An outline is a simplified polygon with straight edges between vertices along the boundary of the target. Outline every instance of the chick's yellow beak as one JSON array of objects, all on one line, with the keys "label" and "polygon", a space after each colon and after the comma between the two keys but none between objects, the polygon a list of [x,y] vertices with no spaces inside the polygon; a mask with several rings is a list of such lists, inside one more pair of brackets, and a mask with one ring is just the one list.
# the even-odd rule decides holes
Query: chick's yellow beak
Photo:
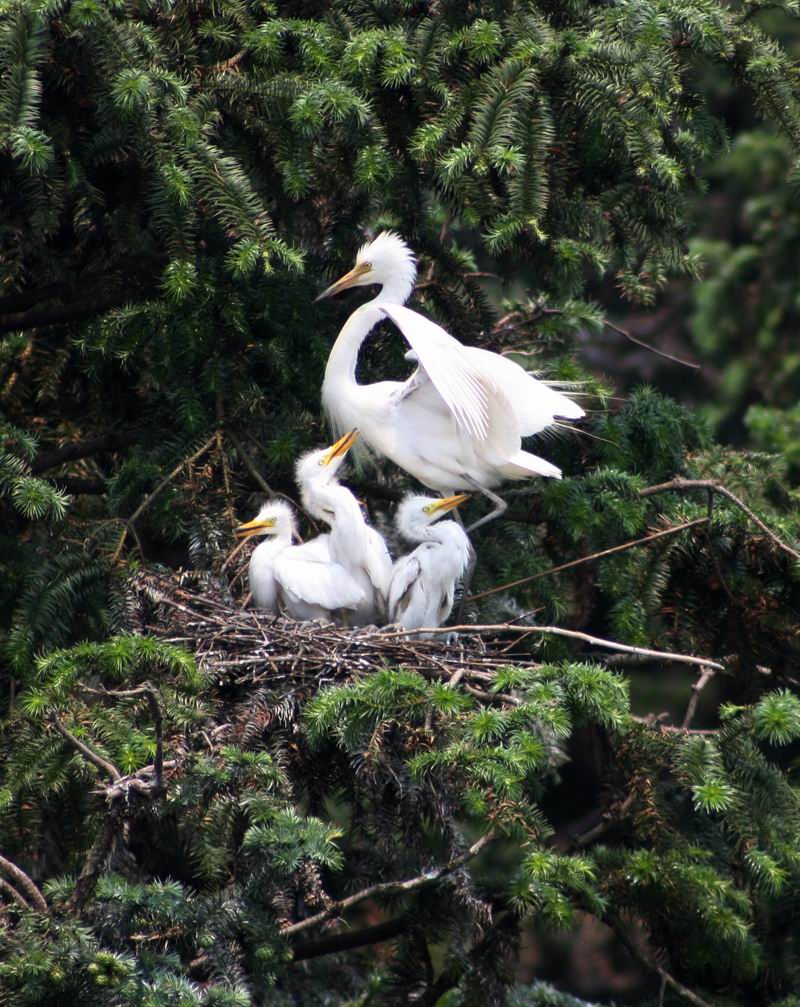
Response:
[{"label": "chick's yellow beak", "polygon": [[234,529],[235,535],[241,540],[254,536],[269,528],[274,527],[275,523],[275,518],[264,520],[255,519],[249,522],[243,524]]},{"label": "chick's yellow beak", "polygon": [[360,435],[359,430],[355,429],[350,431],[334,443],[326,452],[320,461],[320,465],[328,465],[334,460],[340,457],[344,457],[357,440]]},{"label": "chick's yellow beak", "polygon": [[446,512],[454,509],[470,498],[471,494],[467,493],[460,493],[449,497],[443,498],[431,505],[431,511],[435,513],[442,512]]},{"label": "chick's yellow beak", "polygon": [[358,283],[359,278],[372,270],[371,263],[363,262],[358,264],[351,270],[318,295],[314,300],[317,301],[333,296],[350,287]]}]

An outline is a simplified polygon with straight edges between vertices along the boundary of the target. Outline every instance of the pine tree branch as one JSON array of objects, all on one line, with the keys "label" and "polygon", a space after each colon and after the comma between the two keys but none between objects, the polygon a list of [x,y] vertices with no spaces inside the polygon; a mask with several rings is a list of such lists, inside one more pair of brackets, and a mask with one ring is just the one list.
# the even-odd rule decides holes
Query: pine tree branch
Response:
[{"label": "pine tree branch", "polygon": [[329,935],[317,941],[303,941],[293,945],[292,952],[292,960],[296,962],[335,953],[339,953],[384,942],[393,939],[406,931],[411,924],[407,918],[401,917],[365,928]]},{"label": "pine tree branch", "polygon": [[726,498],[742,511],[777,547],[795,560],[800,561],[800,553],[785,543],[740,499],[725,487],[711,480],[693,480],[677,478],[671,481],[649,487],[639,491],[638,496],[644,498],[663,492],[673,491],[682,493],[697,489],[710,491]]},{"label": "pine tree branch", "polygon": [[334,901],[324,910],[299,922],[282,928],[281,932],[283,936],[290,937],[320,924],[368,899],[390,895],[408,893],[434,883],[457,870],[476,855],[491,842],[495,835],[495,829],[491,829],[464,852],[441,867],[406,880],[380,883],[369,886],[343,899]]},{"label": "pine tree branch", "polygon": [[113,782],[119,782],[123,776],[113,764],[105,759],[76,737],[64,726],[57,716],[53,715],[51,722],[55,728],[85,759],[110,777]]},{"label": "pine tree branch", "polygon": [[475,601],[499,592],[513,588],[581,565],[655,541],[665,537],[673,535],[708,522],[708,518],[699,518],[675,527],[662,530],[638,539],[629,541],[613,547],[573,560],[526,577],[515,580],[468,597],[465,601]]},{"label": "pine tree branch", "polygon": [[79,459],[109,452],[114,452],[130,445],[142,439],[143,432],[139,430],[131,430],[110,433],[81,441],[66,444],[60,448],[38,454],[31,464],[31,474],[38,475],[48,470]]},{"label": "pine tree branch", "polygon": [[56,298],[63,299],[71,295],[76,290],[75,283],[54,283],[44,287],[21,291],[0,298],[0,315],[26,310],[43,304]]},{"label": "pine tree branch", "polygon": [[613,913],[609,913],[602,919],[612,929],[636,961],[645,969],[656,974],[668,986],[681,997],[696,1007],[713,1007],[713,1005],[696,994],[681,983],[656,962],[650,959],[634,936],[620,918]]},{"label": "pine tree branch", "polygon": [[20,889],[25,892],[33,908],[43,913],[49,913],[49,908],[39,888],[27,874],[13,862],[0,855],[0,870],[13,880]]},{"label": "pine tree branch", "polygon": [[464,633],[507,632],[525,634],[546,634],[560,636],[583,641],[595,646],[637,655],[674,662],[704,666],[725,672],[723,665],[706,658],[627,645],[581,632],[550,626],[515,625],[510,623],[502,624],[468,624],[445,627],[424,627],[413,630],[399,630],[375,634],[373,636],[390,638],[417,633],[435,634],[450,633]]}]

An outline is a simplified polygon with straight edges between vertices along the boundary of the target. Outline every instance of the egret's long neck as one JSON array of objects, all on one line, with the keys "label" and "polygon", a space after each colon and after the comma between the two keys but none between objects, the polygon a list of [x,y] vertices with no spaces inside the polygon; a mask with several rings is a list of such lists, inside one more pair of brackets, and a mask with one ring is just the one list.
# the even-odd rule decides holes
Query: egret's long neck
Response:
[{"label": "egret's long neck", "polygon": [[334,387],[345,391],[358,385],[356,371],[360,347],[371,331],[384,317],[380,309],[381,303],[403,304],[407,301],[413,289],[413,278],[401,275],[389,275],[377,295],[354,312],[344,325],[329,355],[323,385],[323,400],[330,412],[332,404],[330,393]]}]

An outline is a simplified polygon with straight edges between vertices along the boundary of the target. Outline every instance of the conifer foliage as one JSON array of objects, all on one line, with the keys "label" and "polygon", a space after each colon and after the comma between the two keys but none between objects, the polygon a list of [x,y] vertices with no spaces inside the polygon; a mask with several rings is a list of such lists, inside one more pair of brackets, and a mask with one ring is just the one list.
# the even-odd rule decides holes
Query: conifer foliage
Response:
[{"label": "conifer foliage", "polygon": [[[581,363],[580,347],[604,331],[604,307],[587,296],[589,283],[609,280],[622,298],[648,308],[669,277],[696,275],[690,213],[711,157],[729,173],[766,148],[776,178],[796,174],[800,129],[796,68],[751,0],[584,0],[279,2],[265,0],[0,0],[0,1001],[16,1007],[254,1007],[266,1004],[574,1007],[583,1001],[525,977],[518,961],[589,926],[626,955],[635,1003],[798,1007],[800,797],[793,779],[800,725],[797,672],[800,605],[800,463],[791,440],[797,365],[786,344],[797,309],[791,263],[797,217],[783,189],[749,204],[747,245],[704,245],[712,269],[695,308],[697,342],[749,351],[749,316],[770,359],[768,390],[747,416],[758,451],[726,449],[687,407],[642,384],[622,401]],[[538,447],[564,469],[565,479],[508,488],[509,519],[476,534],[479,563],[466,618],[495,628],[413,647],[364,635],[264,620],[242,608],[244,555],[232,552],[231,527],[264,493],[293,493],[291,466],[302,449],[325,441],[318,392],[330,341],[350,307],[312,304],[329,273],[342,271],[367,233],[394,226],[422,256],[415,303],[468,343],[493,348],[581,388],[589,412],[584,437],[558,437]],[[699,82],[698,66],[732,79],[778,133],[765,148],[730,139]],[[383,526],[408,481],[389,465],[352,479]],[[401,342],[394,333],[366,350],[367,373],[402,373]],[[734,367],[715,421],[744,401]],[[792,18],[796,3],[768,4]]]}]

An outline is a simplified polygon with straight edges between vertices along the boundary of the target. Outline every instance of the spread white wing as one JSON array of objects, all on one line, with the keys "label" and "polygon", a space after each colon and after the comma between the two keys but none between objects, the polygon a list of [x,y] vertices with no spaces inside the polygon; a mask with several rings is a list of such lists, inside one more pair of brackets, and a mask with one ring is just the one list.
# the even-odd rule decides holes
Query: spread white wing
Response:
[{"label": "spread white wing", "polygon": [[381,309],[400,329],[419,361],[419,365],[433,384],[460,426],[473,436],[483,441],[487,433],[489,421],[488,399],[494,390],[493,380],[465,355],[463,345],[438,325],[420,314],[400,305],[382,304]]},{"label": "spread white wing", "polygon": [[578,419],[584,415],[584,410],[571,399],[535,377],[513,361],[501,355],[481,348],[465,347],[464,351],[475,364],[492,377],[496,385],[502,389],[510,401],[519,422],[521,436],[527,436],[538,433],[550,426],[559,418]]},{"label": "spread white wing", "polygon": [[365,598],[364,592],[346,570],[340,564],[317,559],[308,551],[304,553],[305,546],[291,546],[283,551],[276,559],[274,565],[275,576],[285,593],[294,600],[320,606],[330,611],[340,608],[355,609]]},{"label": "spread white wing", "polygon": [[435,323],[414,311],[399,305],[381,304],[381,311],[399,326],[418,363],[418,371],[408,382],[410,390],[418,387],[422,390],[428,380],[452,414],[458,426],[481,444],[482,448],[500,461],[519,451],[521,434],[516,414],[504,389],[484,366],[482,358],[474,355],[456,339]]}]

